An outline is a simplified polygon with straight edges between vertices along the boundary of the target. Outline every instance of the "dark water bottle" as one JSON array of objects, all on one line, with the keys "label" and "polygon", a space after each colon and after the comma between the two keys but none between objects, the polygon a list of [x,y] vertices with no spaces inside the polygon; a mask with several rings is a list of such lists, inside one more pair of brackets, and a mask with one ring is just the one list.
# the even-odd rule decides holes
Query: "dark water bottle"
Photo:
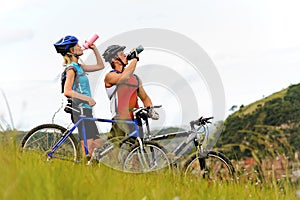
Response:
[{"label": "dark water bottle", "polygon": [[[142,45],[138,45],[140,46],[136,47],[136,51],[138,54],[142,52],[144,49]],[[134,52],[133,51],[131,52],[127,55],[127,60],[130,60],[134,58]]]}]

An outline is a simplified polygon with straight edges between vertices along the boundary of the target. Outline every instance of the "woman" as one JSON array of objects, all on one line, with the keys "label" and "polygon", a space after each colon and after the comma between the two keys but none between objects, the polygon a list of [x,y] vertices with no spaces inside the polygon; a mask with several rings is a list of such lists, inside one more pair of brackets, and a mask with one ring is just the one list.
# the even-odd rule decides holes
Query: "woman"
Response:
[{"label": "woman", "polygon": [[[83,51],[81,47],[78,43],[78,39],[73,36],[65,36],[58,41],[54,44],[56,51],[62,55],[64,59],[64,64],[66,68],[66,78],[63,90],[66,97],[71,98],[75,98],[88,102],[83,104],[83,108],[84,114],[88,117],[93,117],[92,111],[92,107],[96,104],[95,100],[91,96],[91,92],[90,88],[89,81],[85,72],[92,72],[104,69],[104,65],[100,55],[95,45],[90,45],[90,48],[93,50],[96,57],[96,64],[92,65],[79,64],[79,57],[83,55]],[[87,142],[89,154],[91,156],[93,150],[101,145],[101,141],[99,137],[99,133],[96,125],[94,121],[85,120]],[[82,123],[78,127],[78,128],[82,149],[84,155],[84,144],[82,130]],[[73,123],[78,122],[80,113],[72,112],[71,117]]]}]

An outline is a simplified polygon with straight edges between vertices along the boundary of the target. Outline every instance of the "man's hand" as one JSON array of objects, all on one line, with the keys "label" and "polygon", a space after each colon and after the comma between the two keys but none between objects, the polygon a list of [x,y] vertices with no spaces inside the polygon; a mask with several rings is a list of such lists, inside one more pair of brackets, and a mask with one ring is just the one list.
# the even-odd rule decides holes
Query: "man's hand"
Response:
[{"label": "man's hand", "polygon": [[139,55],[136,50],[137,49],[133,49],[131,52],[131,53],[133,56],[132,60],[133,59],[136,58],[138,62],[139,60]]},{"label": "man's hand", "polygon": [[155,108],[151,108],[150,107],[149,112],[148,114],[150,118],[154,120],[158,120],[159,118],[159,114],[153,109]]}]

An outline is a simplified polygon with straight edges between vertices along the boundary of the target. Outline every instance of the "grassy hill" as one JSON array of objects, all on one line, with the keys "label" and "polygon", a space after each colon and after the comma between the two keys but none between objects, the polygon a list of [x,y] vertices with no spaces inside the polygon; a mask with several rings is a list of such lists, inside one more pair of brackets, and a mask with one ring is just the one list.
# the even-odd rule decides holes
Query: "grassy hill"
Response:
[{"label": "grassy hill", "polygon": [[[240,109],[232,114],[226,119],[225,123],[224,131],[219,140],[217,146],[232,156],[239,158],[250,156],[254,156],[255,153],[262,158],[282,154],[291,156],[300,151],[300,84],[296,84],[257,101],[249,105],[240,107]],[[234,155],[232,155],[232,150],[234,150]]]}]

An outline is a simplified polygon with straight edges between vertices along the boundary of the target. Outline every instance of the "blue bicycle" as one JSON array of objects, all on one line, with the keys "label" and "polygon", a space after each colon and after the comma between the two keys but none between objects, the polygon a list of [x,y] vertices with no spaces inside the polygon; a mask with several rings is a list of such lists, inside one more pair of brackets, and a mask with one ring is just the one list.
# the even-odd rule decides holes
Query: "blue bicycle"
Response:
[{"label": "blue bicycle", "polygon": [[145,141],[142,125],[146,120],[148,124],[149,110],[151,108],[157,108],[161,106],[154,106],[134,109],[134,120],[117,120],[97,118],[89,118],[83,115],[83,110],[82,106],[83,102],[75,102],[76,107],[69,107],[69,109],[74,109],[82,114],[81,115],[79,120],[72,127],[68,129],[56,124],[42,124],[30,130],[24,137],[21,142],[22,150],[25,152],[30,152],[35,153],[43,157],[48,161],[55,158],[62,160],[67,160],[76,162],[80,162],[82,160],[80,144],[78,137],[74,132],[78,125],[82,123],[82,127],[84,146],[85,155],[90,164],[91,161],[88,152],[85,127],[85,121],[89,120],[98,122],[115,123],[124,123],[134,126],[134,131],[127,136],[109,139],[104,144],[100,151],[93,157],[99,161],[104,163],[110,163],[109,166],[129,172],[143,173],[158,170],[166,167],[170,167],[170,162],[164,148],[154,141]]}]

